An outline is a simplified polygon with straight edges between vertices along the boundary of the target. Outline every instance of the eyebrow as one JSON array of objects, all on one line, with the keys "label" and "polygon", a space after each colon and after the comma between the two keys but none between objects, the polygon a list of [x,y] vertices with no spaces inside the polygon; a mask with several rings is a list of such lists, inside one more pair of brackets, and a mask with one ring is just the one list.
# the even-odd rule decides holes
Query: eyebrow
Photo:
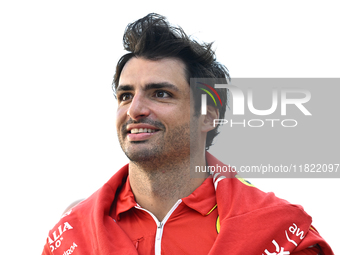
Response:
[{"label": "eyebrow", "polygon": [[[175,91],[179,91],[178,87],[170,83],[166,82],[161,82],[159,83],[152,83],[146,84],[144,88],[142,89],[145,91],[153,89],[159,89],[166,88],[171,89]],[[129,91],[134,90],[134,86],[130,85],[119,85],[117,89],[117,93],[119,91]]]}]

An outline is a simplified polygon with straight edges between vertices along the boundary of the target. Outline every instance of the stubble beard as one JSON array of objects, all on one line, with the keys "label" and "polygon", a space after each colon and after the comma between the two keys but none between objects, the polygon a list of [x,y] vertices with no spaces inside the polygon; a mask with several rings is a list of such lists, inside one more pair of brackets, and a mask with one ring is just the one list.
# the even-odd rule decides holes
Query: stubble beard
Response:
[{"label": "stubble beard", "polygon": [[189,184],[188,179],[190,176],[191,151],[196,151],[198,147],[197,140],[198,130],[195,128],[191,129],[190,127],[196,127],[198,120],[186,123],[169,131],[161,133],[151,141],[140,142],[140,144],[129,144],[126,137],[118,136],[120,144],[125,154],[130,160],[131,177],[137,180],[139,190],[146,194],[155,195],[162,198],[177,197],[176,192],[181,190]]},{"label": "stubble beard", "polygon": [[132,163],[145,169],[155,170],[166,167],[172,167],[179,163],[190,159],[190,124],[188,123],[171,130],[167,134],[165,130],[159,131],[160,133],[155,135],[160,136],[155,139],[148,139],[144,141],[132,142],[128,142],[126,136],[118,135],[120,145],[125,154]]}]

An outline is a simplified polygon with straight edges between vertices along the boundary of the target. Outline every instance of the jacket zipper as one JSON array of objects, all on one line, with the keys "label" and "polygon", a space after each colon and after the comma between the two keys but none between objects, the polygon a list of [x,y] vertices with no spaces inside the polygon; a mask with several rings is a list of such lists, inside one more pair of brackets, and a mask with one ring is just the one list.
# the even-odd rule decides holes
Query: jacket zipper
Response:
[{"label": "jacket zipper", "polygon": [[154,220],[157,226],[155,241],[155,255],[161,255],[161,244],[164,227],[165,224],[171,215],[182,201],[180,198],[170,210],[161,222],[159,222],[157,218],[149,211],[139,206],[140,205],[135,206],[135,208],[142,210],[150,214],[150,215]]}]

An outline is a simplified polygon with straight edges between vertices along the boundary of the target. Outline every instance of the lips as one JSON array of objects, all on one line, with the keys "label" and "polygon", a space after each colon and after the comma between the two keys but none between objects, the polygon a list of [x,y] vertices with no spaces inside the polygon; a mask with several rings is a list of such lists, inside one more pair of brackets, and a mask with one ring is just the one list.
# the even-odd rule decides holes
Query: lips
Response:
[{"label": "lips", "polygon": [[152,125],[146,124],[131,124],[127,126],[127,137],[129,141],[142,141],[148,139],[157,133],[160,129],[159,129]]}]

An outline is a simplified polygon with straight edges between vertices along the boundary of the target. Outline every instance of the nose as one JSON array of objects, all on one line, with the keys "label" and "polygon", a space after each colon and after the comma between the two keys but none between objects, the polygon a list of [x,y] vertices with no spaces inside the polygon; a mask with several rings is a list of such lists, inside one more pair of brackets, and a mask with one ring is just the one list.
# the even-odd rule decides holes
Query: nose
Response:
[{"label": "nose", "polygon": [[130,104],[128,109],[127,114],[131,118],[135,120],[137,120],[141,118],[146,117],[150,115],[150,109],[146,99],[143,95],[136,93],[133,98]]}]

